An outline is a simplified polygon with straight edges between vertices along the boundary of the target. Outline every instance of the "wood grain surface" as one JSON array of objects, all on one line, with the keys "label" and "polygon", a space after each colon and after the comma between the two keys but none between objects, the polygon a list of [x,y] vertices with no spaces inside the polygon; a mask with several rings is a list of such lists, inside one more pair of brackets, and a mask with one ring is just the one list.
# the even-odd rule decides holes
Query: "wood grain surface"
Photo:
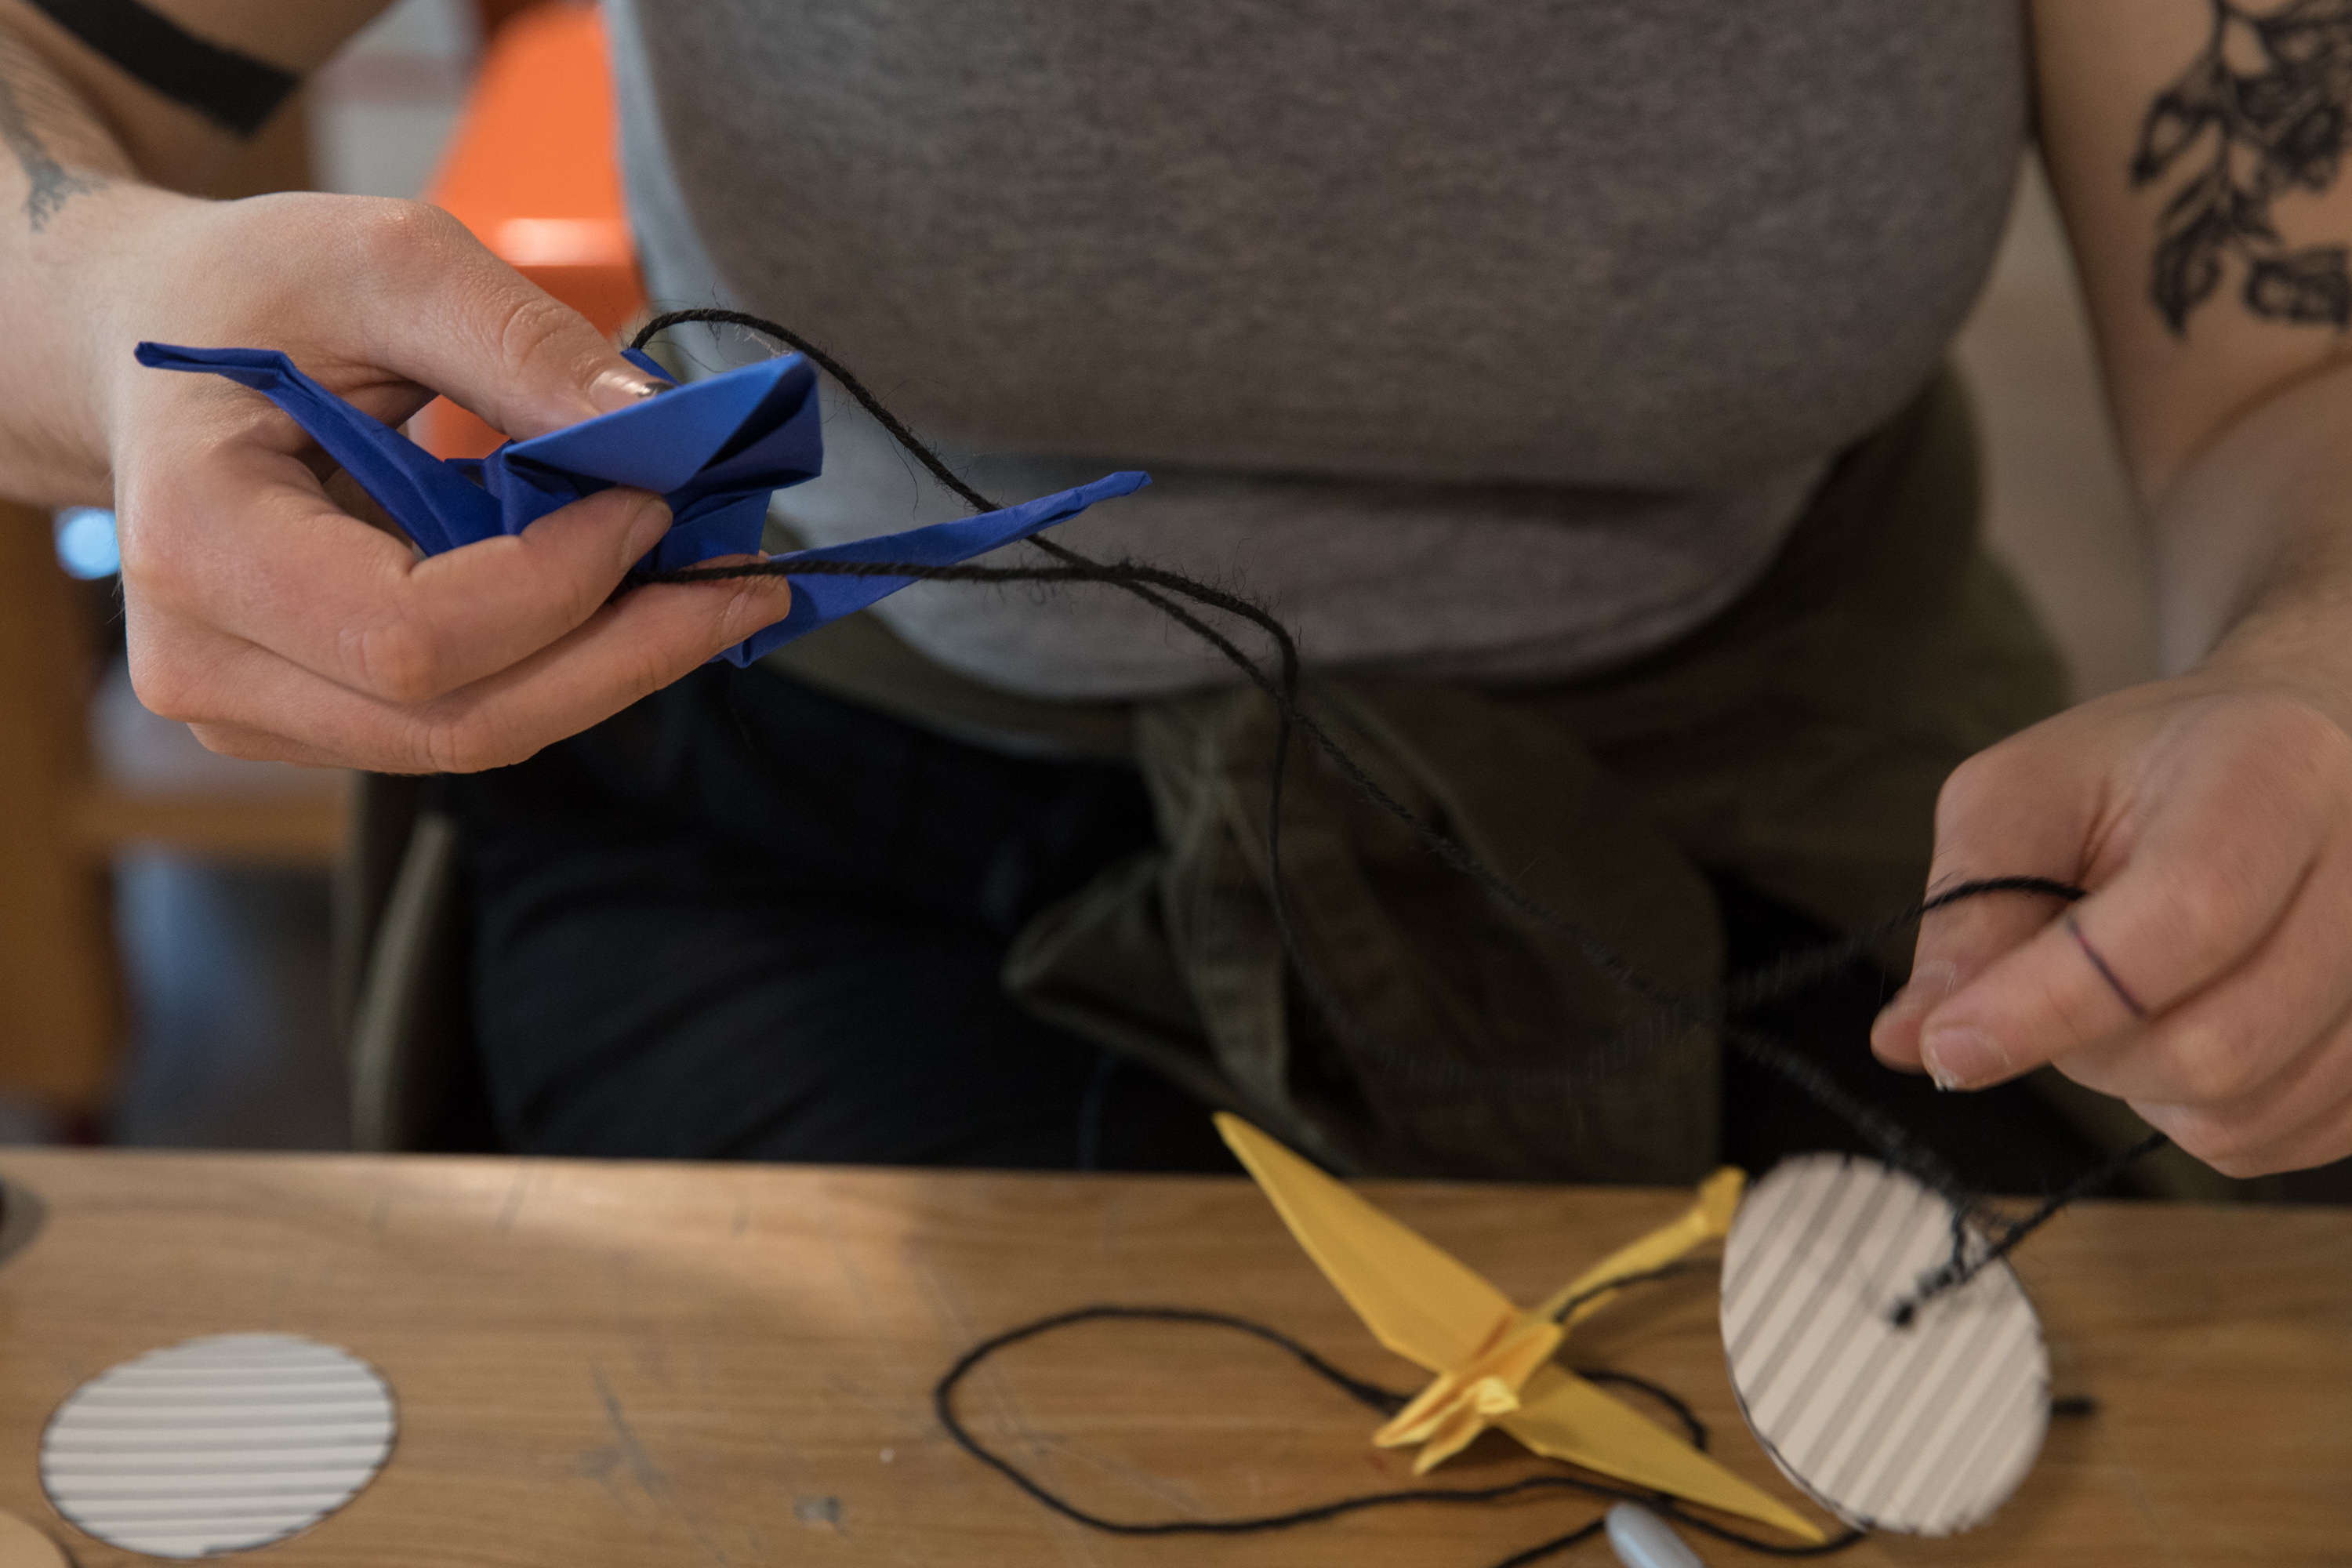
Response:
[{"label": "wood grain surface", "polygon": [[[933,1381],[969,1343],[1027,1319],[1092,1302],[1183,1304],[1245,1314],[1293,1332],[1351,1372],[1404,1389],[1412,1371],[1378,1349],[1243,1182],[356,1157],[179,1156],[20,1152],[0,1155],[0,1175],[46,1205],[40,1233],[0,1268],[0,1506],[40,1523],[87,1568],[137,1563],[65,1527],[39,1495],[35,1459],[47,1416],[79,1381],[130,1355],[194,1334],[275,1330],[340,1342],[383,1368],[398,1396],[402,1432],[384,1474],[342,1513],[265,1555],[270,1568],[646,1564],[1251,1565],[1255,1568],[1483,1568],[1594,1515],[1594,1503],[1557,1495],[1476,1509],[1402,1508],[1268,1537],[1125,1539],[1053,1518],[950,1444],[931,1415]],[[1838,1560],[1848,1564],[2352,1564],[2352,1212],[2084,1205],[2031,1243],[2021,1267],[2049,1328],[2061,1392],[2095,1396],[2095,1415],[2062,1419],[2021,1495],[1987,1528],[1953,1541],[1873,1540]],[[1374,1417],[1263,1345],[1205,1327],[1093,1323],[1009,1352],[969,1384],[967,1420],[1053,1485],[1102,1513],[1137,1519],[1263,1512],[1409,1482],[1406,1458],[1368,1446]],[[1421,1184],[1372,1187],[1376,1199],[1527,1300],[1683,1205],[1676,1193]],[[1738,1422],[1722,1367],[1711,1277],[1690,1277],[1636,1293],[1576,1332],[1564,1359],[1643,1373],[1684,1394],[1712,1425],[1727,1463],[1793,1499]],[[1471,1486],[1539,1468],[1492,1435],[1434,1479]],[[1711,1564],[1764,1561],[1732,1546],[1698,1542]],[[1609,1563],[1597,1542],[1556,1561]]]}]

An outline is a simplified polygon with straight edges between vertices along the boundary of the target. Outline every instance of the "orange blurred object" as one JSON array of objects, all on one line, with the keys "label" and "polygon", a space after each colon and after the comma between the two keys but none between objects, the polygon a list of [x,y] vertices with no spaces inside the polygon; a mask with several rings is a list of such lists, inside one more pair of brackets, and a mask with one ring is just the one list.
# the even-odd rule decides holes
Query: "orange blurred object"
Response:
[{"label": "orange blurred object", "polygon": [[[425,199],[450,212],[496,254],[610,335],[644,307],[645,296],[623,202],[610,73],[602,16],[592,4],[550,3],[522,10],[498,28],[485,51],[481,69]],[[444,398],[422,409],[410,428],[422,446],[443,458],[484,457],[505,439],[497,430]]]}]

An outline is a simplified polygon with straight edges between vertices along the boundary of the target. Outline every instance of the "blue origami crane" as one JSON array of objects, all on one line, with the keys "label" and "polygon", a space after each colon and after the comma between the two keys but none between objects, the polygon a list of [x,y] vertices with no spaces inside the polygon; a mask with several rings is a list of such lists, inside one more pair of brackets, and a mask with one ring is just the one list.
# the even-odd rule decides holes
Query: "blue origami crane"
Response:
[{"label": "blue origami crane", "polygon": [[[428,555],[521,529],[564,504],[618,484],[660,492],[673,510],[673,525],[639,567],[651,572],[676,570],[718,557],[757,553],[770,494],[817,476],[823,463],[815,373],[797,353],[746,366],[541,437],[503,446],[486,459],[441,459],[325,389],[275,350],[186,348],[142,342],[135,351],[141,363],[154,368],[218,374],[262,393],[297,421]],[[1150,481],[1142,472],[1128,471],[983,515],[782,556],[780,560],[899,562],[925,565],[950,565],[1023,539]],[[793,591],[790,614],[723,655],[740,668],[782,644],[885,598],[918,579],[787,574]],[[636,351],[624,351],[634,363],[666,380],[660,366]]]}]

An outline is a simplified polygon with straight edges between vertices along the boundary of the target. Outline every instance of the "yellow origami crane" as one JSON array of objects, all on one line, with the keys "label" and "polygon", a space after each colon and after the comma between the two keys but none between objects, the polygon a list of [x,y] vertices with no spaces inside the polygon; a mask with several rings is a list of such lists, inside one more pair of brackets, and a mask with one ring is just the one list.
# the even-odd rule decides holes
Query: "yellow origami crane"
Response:
[{"label": "yellow origami crane", "polygon": [[1421,1475],[1459,1451],[1492,1424],[1537,1453],[1774,1526],[1811,1543],[1825,1540],[1816,1526],[1551,1359],[1572,1325],[1613,1299],[1608,1285],[1660,1268],[1700,1243],[1725,1236],[1743,1189],[1742,1173],[1727,1167],[1700,1185],[1698,1202],[1684,1217],[1619,1250],[1533,1309],[1523,1310],[1470,1268],[1244,1121],[1220,1113],[1218,1130],[1273,1203],[1293,1235],[1385,1347],[1438,1375],[1373,1437],[1379,1447],[1421,1446],[1413,1468]]}]

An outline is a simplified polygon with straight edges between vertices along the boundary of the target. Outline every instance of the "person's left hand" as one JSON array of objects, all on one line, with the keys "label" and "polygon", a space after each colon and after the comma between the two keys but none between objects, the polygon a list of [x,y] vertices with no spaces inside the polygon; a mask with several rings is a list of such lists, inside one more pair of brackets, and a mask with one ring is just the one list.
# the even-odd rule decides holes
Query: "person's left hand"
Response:
[{"label": "person's left hand", "polygon": [[2308,697],[2245,672],[2210,669],[2126,690],[2062,713],[1971,759],[1949,778],[1939,799],[1930,891],[1994,876],[2033,875],[2084,886],[2091,896],[2063,909],[2049,899],[2007,892],[1969,899],[1931,915],[1922,927],[1913,977],[1874,1026],[1873,1048],[1888,1065],[1928,1071],[1944,1089],[1983,1089],[2049,1062],[2078,1083],[2121,1099],[2189,1152],[2233,1177],[2303,1168],[2352,1154],[2352,736]]}]

